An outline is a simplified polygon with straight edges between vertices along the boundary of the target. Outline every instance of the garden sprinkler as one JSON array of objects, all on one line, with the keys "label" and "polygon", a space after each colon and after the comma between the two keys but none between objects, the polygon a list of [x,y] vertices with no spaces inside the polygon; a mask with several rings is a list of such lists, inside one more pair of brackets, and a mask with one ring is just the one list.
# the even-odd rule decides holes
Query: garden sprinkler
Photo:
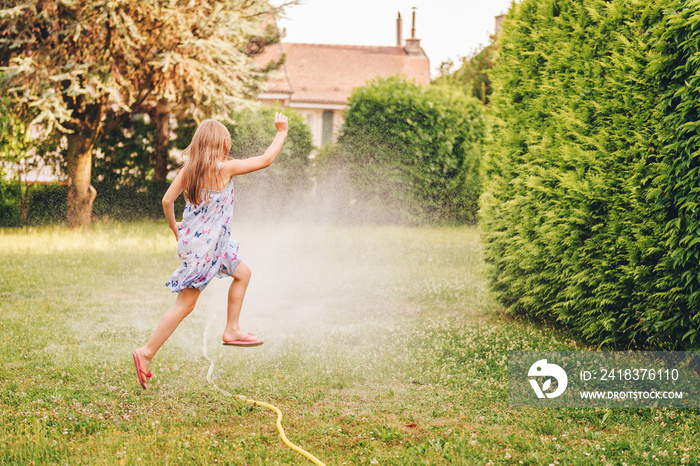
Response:
[{"label": "garden sprinkler", "polygon": [[296,452],[304,456],[318,466],[324,466],[326,465],[313,455],[289,441],[285,433],[281,423],[283,415],[279,409],[273,405],[259,401],[250,399],[243,395],[239,394],[235,395],[219,387],[213,382],[212,377],[214,366],[214,361],[208,355],[206,337],[209,324],[207,324],[203,336],[203,355],[210,363],[206,378],[207,382],[211,384],[213,388],[225,396],[234,398],[239,401],[249,403],[255,406],[262,406],[271,410],[277,414],[276,426],[279,432],[280,437],[287,446]]}]

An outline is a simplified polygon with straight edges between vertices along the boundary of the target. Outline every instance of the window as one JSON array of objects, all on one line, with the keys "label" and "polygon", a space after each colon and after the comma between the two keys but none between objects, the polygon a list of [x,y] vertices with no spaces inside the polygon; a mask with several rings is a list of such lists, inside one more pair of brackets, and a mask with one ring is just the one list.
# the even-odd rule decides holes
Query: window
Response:
[{"label": "window", "polygon": [[334,112],[331,110],[327,110],[323,112],[322,119],[322,145],[332,141],[333,135],[333,120]]}]

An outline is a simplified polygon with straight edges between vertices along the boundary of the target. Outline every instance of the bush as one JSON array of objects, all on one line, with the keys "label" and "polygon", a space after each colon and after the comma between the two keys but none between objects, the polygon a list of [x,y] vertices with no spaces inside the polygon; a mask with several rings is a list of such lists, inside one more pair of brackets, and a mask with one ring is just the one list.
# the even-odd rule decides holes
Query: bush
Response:
[{"label": "bush", "polygon": [[29,189],[29,200],[26,225],[38,225],[64,222],[66,213],[66,187],[58,184],[51,184],[47,185],[37,184],[27,187],[22,185],[16,180],[8,181],[2,180],[0,184],[0,227],[15,227],[23,225],[20,206],[26,189]]},{"label": "bush", "polygon": [[678,284],[669,278],[668,251],[663,242],[667,213],[660,210],[654,200],[660,197],[659,176],[663,173],[661,122],[657,113],[658,83],[650,64],[659,35],[664,28],[663,14],[670,2],[666,0],[526,0],[513,6],[499,38],[499,58],[493,73],[493,131],[485,173],[488,180],[482,202],[483,233],[493,288],[509,312],[564,325],[589,342],[612,348],[649,347],[662,349],[693,346],[686,334],[697,323],[697,307],[692,318],[680,297],[665,299]]},{"label": "bush", "polygon": [[277,132],[274,123],[275,112],[283,112],[289,119],[289,129],[287,138],[273,165],[263,170],[252,173],[236,180],[239,192],[243,194],[246,204],[252,204],[262,212],[273,213],[306,195],[311,189],[311,180],[309,170],[310,155],[314,148],[311,131],[304,117],[294,110],[271,107],[263,107],[255,109],[246,109],[232,112],[229,116],[229,121],[224,123],[231,134],[232,142],[230,157],[239,159],[243,159],[263,154],[272,142]]},{"label": "bush", "polygon": [[66,210],[67,186],[58,184],[49,184],[45,185],[33,185],[30,189],[30,198],[27,219],[27,224],[32,225],[64,223],[66,218]]},{"label": "bush", "polygon": [[21,225],[21,212],[20,208],[21,196],[21,188],[19,183],[15,180],[6,180],[4,174],[0,168],[0,227],[11,227]]},{"label": "bush", "polygon": [[123,122],[117,127],[105,132],[98,140],[93,155],[93,167],[92,171],[93,185],[97,188],[99,184],[98,195],[102,190],[113,191],[118,190],[123,187],[132,187],[136,189],[150,188],[154,177],[155,139],[156,127],[155,122],[147,122],[144,114],[135,114],[128,118],[124,118],[117,114],[109,113],[106,121],[119,120]]},{"label": "bush", "polygon": [[[158,219],[163,218],[162,197],[165,191],[160,184],[151,180],[146,182],[145,187],[139,188],[132,186],[113,187],[107,184],[96,184],[97,196],[93,205],[93,218],[108,218],[116,220],[129,221],[149,218]],[[184,200],[182,196],[176,199],[175,212],[181,212],[184,208]]]},{"label": "bush", "polygon": [[431,87],[427,88],[393,77],[374,81],[354,91],[350,98],[344,125],[338,143],[338,155],[347,171],[355,197],[360,203],[379,206],[391,221],[413,220],[463,223],[475,221],[480,187],[478,172],[485,127],[483,107],[478,100],[446,87]]},{"label": "bush", "polygon": [[[314,148],[311,132],[305,119],[295,110],[269,107],[233,111],[229,116],[228,121],[223,122],[231,135],[233,143],[228,157],[242,159],[263,154],[272,142],[276,134],[274,123],[275,112],[283,112],[289,119],[289,131],[282,149],[273,165],[263,170],[239,177],[235,180],[237,192],[238,206],[264,215],[277,214],[289,204],[310,192],[311,180],[309,169],[309,157]],[[178,124],[176,146],[184,150],[189,144],[196,129],[194,121]]]},{"label": "bush", "polygon": [[[129,186],[116,189],[110,186],[97,184],[96,188],[98,193],[93,206],[93,219],[106,218],[123,221],[129,221],[147,218],[162,218],[163,213],[161,200],[162,195],[154,190],[142,189],[138,190]],[[30,225],[61,224],[65,222],[66,212],[66,186],[58,184],[35,184],[30,187],[28,212],[26,224]],[[13,227],[22,225],[20,210],[20,204],[23,192],[19,182],[0,182],[0,227]],[[181,196],[176,203],[176,212],[181,212],[184,207],[184,201]]]}]

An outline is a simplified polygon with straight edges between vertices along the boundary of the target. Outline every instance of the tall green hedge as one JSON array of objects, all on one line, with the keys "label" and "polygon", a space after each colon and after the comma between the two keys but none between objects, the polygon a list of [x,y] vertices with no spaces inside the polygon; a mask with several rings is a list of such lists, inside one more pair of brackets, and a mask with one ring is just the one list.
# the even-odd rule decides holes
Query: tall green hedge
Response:
[{"label": "tall green hedge", "polygon": [[661,38],[658,42],[656,57],[652,64],[658,88],[662,93],[657,110],[658,132],[663,148],[663,165],[656,179],[652,198],[664,222],[663,245],[667,251],[664,266],[668,270],[659,298],[672,306],[671,312],[661,313],[656,317],[659,328],[670,330],[698,348],[700,344],[700,338],[696,338],[700,319],[700,76],[698,72],[700,61],[700,22],[700,1],[670,1],[670,7],[666,9]]},{"label": "tall green hedge", "polygon": [[479,167],[485,130],[484,109],[479,101],[454,89],[440,86],[425,87],[394,77],[375,80],[355,90],[351,96],[338,144],[338,150],[347,167],[355,197],[361,202],[380,204],[390,221],[429,221],[462,223],[476,221],[480,190]]},{"label": "tall green hedge", "polygon": [[[682,133],[683,127],[697,135],[692,98],[684,108],[678,91],[691,83],[693,61],[688,56],[698,42],[690,22],[694,12],[684,12],[688,38],[668,30],[666,25],[680,22],[670,0],[524,0],[512,7],[500,37],[497,63],[493,73],[493,125],[485,173],[488,181],[482,201],[483,232],[494,291],[510,312],[566,326],[585,340],[610,348],[651,347],[662,349],[698,346],[693,334],[699,314],[688,293],[696,293],[700,234],[696,205],[699,188],[692,161],[677,159],[679,150],[692,151],[699,138]],[[663,44],[678,51],[676,56],[661,60]],[[673,214],[686,201],[687,213]],[[665,88],[659,81],[663,69],[667,74]],[[684,59],[688,62],[683,74],[677,68]],[[698,2],[683,2],[697,11]],[[697,95],[698,86],[688,94]]]}]

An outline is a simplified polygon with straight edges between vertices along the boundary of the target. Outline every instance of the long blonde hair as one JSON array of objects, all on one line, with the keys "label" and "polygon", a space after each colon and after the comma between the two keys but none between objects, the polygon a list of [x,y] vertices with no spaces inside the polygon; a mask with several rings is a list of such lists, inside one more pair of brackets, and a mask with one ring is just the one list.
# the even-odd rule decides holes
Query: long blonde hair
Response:
[{"label": "long blonde hair", "polygon": [[[183,153],[187,160],[183,168],[183,190],[185,198],[192,204],[196,205],[209,200],[210,191],[215,179],[218,162],[226,160],[231,143],[231,137],[225,126],[216,120],[208,119],[201,123],[194,135],[190,144]],[[202,189],[208,190],[202,198]]]}]

